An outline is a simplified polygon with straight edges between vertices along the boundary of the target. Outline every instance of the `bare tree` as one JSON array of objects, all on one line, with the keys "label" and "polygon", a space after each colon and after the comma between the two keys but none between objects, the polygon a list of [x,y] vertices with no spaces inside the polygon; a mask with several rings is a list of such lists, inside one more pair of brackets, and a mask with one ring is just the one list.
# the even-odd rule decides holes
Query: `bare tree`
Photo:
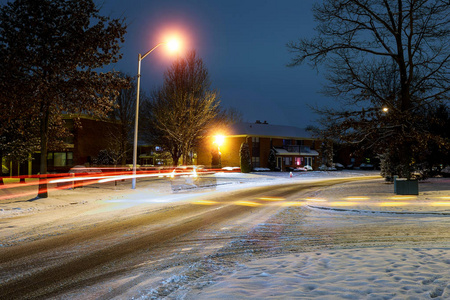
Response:
[{"label": "bare tree", "polygon": [[110,113],[109,118],[116,122],[118,126],[116,127],[112,127],[109,133],[111,137],[111,141],[109,147],[110,152],[114,152],[116,156],[116,163],[120,161],[121,165],[125,165],[127,160],[128,155],[131,151],[132,136],[136,104],[136,83],[131,77],[122,73],[120,76],[127,81],[129,85],[121,89],[118,96],[115,100],[114,104],[114,108]]},{"label": "bare tree", "polygon": [[153,134],[153,141],[161,145],[166,149],[171,152],[173,163],[176,166],[181,156],[184,164],[190,164],[192,159],[191,154],[198,140],[207,130],[211,122],[217,116],[219,103],[216,91],[210,90],[210,85],[209,76],[206,68],[203,63],[202,59],[198,57],[195,51],[190,51],[185,58],[180,58],[175,61],[165,74],[164,84],[160,90],[153,93],[152,100],[145,104],[143,114],[147,115],[145,120],[146,126]]},{"label": "bare tree", "polygon": [[326,134],[337,136],[346,141],[359,144],[363,147],[373,149],[377,152],[396,156],[399,174],[409,178],[413,165],[413,157],[430,143],[440,138],[428,132],[423,120],[424,112],[443,103],[448,103],[450,91],[450,6],[447,0],[324,0],[313,7],[315,19],[318,23],[316,37],[288,43],[288,47],[294,56],[289,66],[296,66],[308,61],[315,67],[324,64],[328,70],[327,76],[328,84],[324,91],[326,95],[341,100],[340,108],[318,108],[327,126]]}]

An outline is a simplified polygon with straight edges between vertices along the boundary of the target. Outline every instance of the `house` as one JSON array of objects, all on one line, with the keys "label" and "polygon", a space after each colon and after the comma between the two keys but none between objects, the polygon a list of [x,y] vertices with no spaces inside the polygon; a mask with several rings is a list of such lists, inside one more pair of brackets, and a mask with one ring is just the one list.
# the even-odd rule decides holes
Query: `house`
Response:
[{"label": "house", "polygon": [[[65,125],[71,134],[64,139],[64,147],[55,151],[49,151],[47,157],[47,164],[48,172],[67,172],[72,166],[79,165],[92,164],[99,154],[101,150],[109,149],[117,147],[119,138],[118,134],[119,130],[119,124],[113,121],[107,120],[103,120],[85,115],[80,116],[77,118],[71,115],[64,115],[63,118]],[[39,172],[40,154],[35,152],[33,162],[33,175]]]},{"label": "house", "polygon": [[219,151],[221,155],[221,163],[222,167],[228,166],[233,167],[240,166],[240,157],[239,155],[241,144],[245,142],[249,145],[253,168],[268,168],[269,154],[272,148],[275,152],[277,169],[287,171],[308,165],[315,169],[319,167],[321,163],[321,141],[314,137],[311,132],[305,130],[297,127],[268,124],[266,121],[262,122],[258,121],[255,123],[238,123],[231,125],[224,134],[224,141],[220,146],[214,143],[214,137],[209,137],[204,139],[198,149],[197,154],[197,164],[211,166],[213,147],[219,147]]}]

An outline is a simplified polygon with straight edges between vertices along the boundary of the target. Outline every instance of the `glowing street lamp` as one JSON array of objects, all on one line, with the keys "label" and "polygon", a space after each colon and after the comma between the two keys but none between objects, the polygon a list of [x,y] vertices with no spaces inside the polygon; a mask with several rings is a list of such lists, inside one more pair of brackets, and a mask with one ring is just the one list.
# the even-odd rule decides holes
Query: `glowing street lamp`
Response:
[{"label": "glowing street lamp", "polygon": [[218,145],[219,148],[224,142],[225,138],[223,135],[222,135],[216,135],[214,138],[214,143]]},{"label": "glowing street lamp", "polygon": [[[213,144],[216,144],[217,146],[217,164],[220,169],[221,166],[221,158],[220,147],[223,145],[225,138],[223,135],[215,135],[214,138]],[[214,158],[213,159],[214,161]],[[213,163],[214,165],[214,162]]]},{"label": "glowing street lamp", "polygon": [[139,106],[139,101],[140,85],[141,61],[152,52],[160,46],[167,45],[171,52],[177,51],[179,48],[179,41],[173,38],[171,41],[159,43],[150,50],[143,55],[142,56],[139,52],[138,59],[137,87],[136,109],[135,116],[135,130],[134,134],[133,155],[133,172],[132,185],[132,189],[136,189],[136,174],[137,154],[138,132],[138,128]]}]

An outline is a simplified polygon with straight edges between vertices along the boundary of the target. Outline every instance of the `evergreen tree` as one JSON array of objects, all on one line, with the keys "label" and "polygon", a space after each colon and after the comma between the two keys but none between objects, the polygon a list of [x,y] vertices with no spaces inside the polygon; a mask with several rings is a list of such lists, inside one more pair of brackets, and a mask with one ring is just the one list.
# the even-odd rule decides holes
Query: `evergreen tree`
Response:
[{"label": "evergreen tree", "polygon": [[213,168],[221,168],[221,160],[220,153],[218,147],[213,146],[211,152],[212,159],[211,166]]},{"label": "evergreen tree", "polygon": [[248,143],[245,142],[241,144],[240,151],[240,164],[241,172],[244,173],[248,173],[252,171],[252,167],[250,153],[250,149]]},{"label": "evergreen tree", "polygon": [[269,153],[268,162],[268,168],[272,171],[274,171],[276,167],[276,157],[275,150],[273,149],[271,149]]},{"label": "evergreen tree", "polygon": [[[116,72],[100,72],[99,69],[108,64],[117,62],[120,58],[120,42],[124,42],[125,26],[122,20],[101,16],[93,0],[17,0],[9,2],[0,8],[0,82],[0,101],[14,107],[6,118],[11,119],[20,119],[24,111],[31,118],[38,121],[41,154],[40,173],[45,176],[47,172],[47,156],[51,124],[61,126],[60,117],[63,112],[76,114],[85,113],[104,117],[112,107],[113,101],[124,81],[118,77]],[[43,177],[39,189],[38,197],[47,197],[47,184]]]}]

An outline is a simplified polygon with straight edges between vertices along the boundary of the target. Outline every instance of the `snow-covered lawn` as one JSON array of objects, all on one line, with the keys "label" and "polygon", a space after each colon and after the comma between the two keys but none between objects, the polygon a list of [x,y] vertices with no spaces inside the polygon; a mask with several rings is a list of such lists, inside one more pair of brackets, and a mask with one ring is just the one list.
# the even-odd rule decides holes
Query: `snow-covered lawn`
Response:
[{"label": "snow-covered lawn", "polygon": [[211,285],[198,294],[188,297],[193,299],[334,299],[450,299],[450,249],[404,248],[368,248],[293,254],[251,261],[231,275],[216,278],[216,283]]}]

